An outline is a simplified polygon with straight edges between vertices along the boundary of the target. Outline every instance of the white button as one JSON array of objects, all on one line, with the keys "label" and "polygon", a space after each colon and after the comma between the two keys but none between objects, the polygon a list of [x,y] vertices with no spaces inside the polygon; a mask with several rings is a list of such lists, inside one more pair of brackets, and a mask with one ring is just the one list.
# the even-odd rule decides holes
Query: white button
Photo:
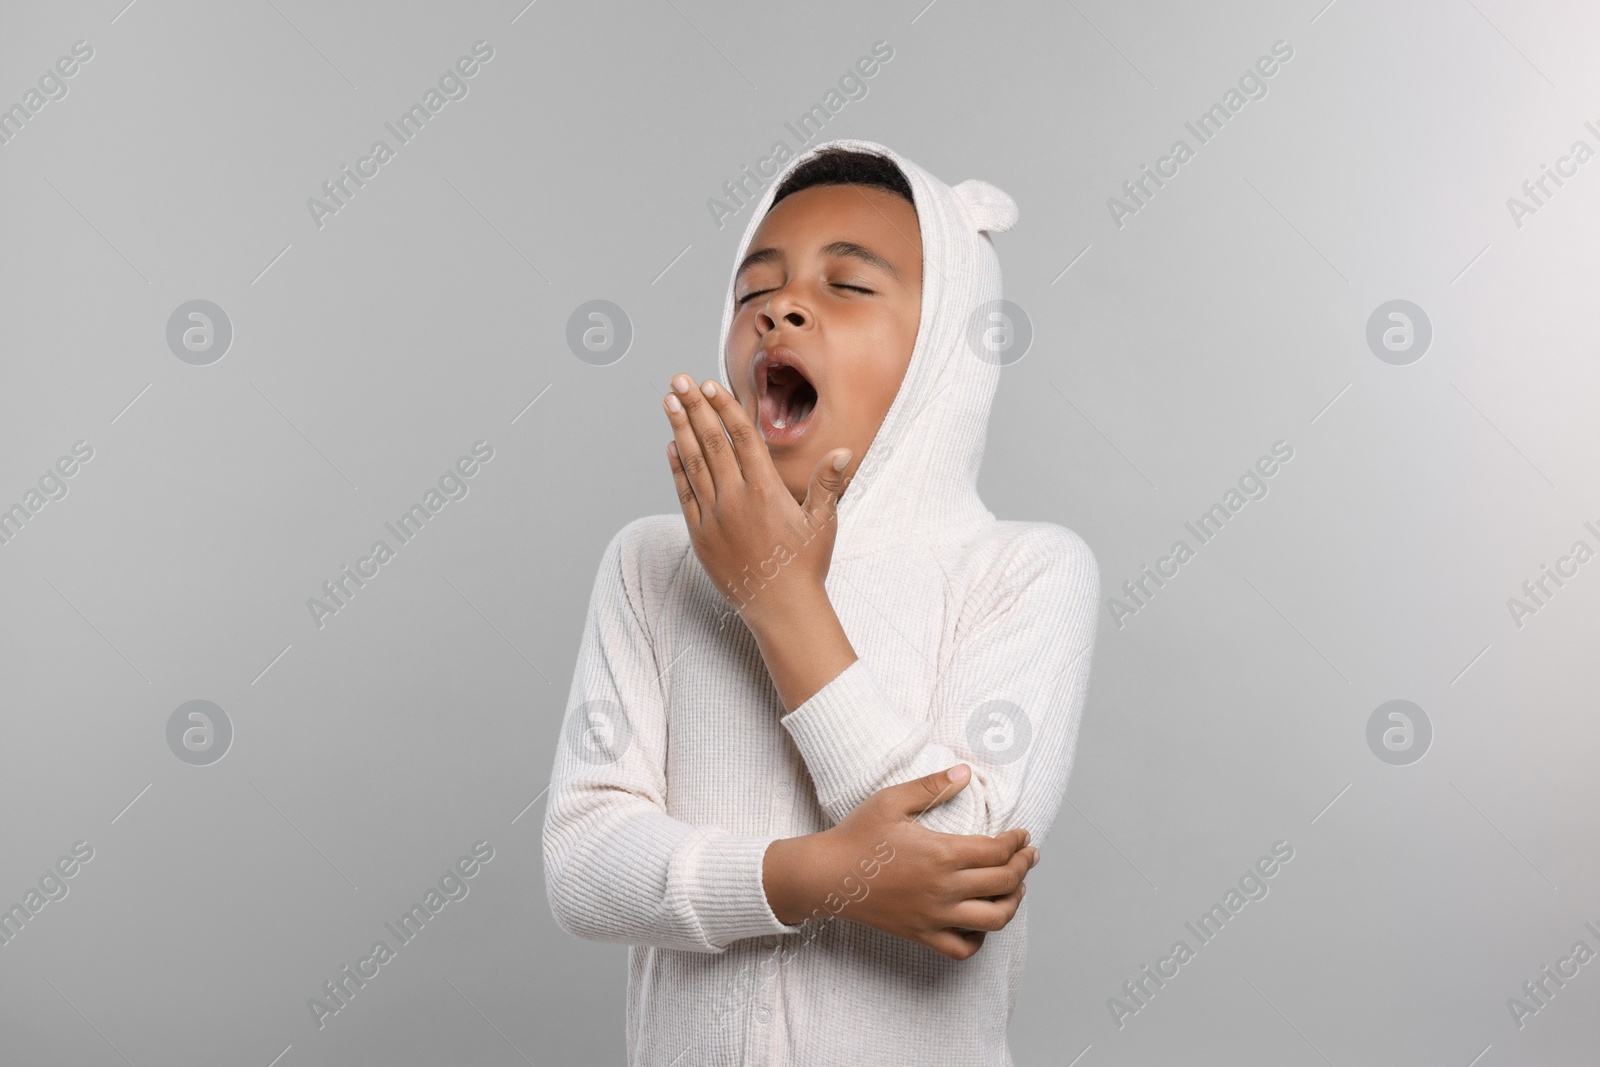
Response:
[{"label": "white button", "polygon": [[770,1019],[770,1011],[764,1007],[759,1007],[756,1011],[755,1015],[758,1022],[765,1023]]},{"label": "white button", "polygon": [[776,948],[778,944],[778,937],[775,935],[769,935],[763,938],[763,946],[770,949],[772,948]]},{"label": "white button", "polygon": [[776,789],[777,795],[786,797],[790,795],[792,790],[790,785],[787,783],[782,783]]}]

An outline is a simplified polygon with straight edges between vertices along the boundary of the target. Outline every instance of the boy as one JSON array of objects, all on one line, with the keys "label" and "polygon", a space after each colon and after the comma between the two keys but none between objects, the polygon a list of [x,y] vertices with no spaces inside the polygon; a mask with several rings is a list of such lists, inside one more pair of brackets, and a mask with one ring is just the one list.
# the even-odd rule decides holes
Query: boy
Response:
[{"label": "boy", "polygon": [[610,542],[596,581],[551,784],[544,833],[547,889],[557,923],[576,936],[629,943],[628,1046],[629,1064],[1012,1064],[1005,1036],[1025,953],[1024,879],[1065,793],[1087,681],[1099,590],[1095,559],[1081,537],[1055,524],[997,521],[975,491],[999,364],[978,342],[1002,290],[990,232],[1010,228],[1017,208],[1003,192],[977,180],[951,187],[877,143],[836,140],[791,159],[751,214],[723,318],[720,379],[699,386],[680,374],[663,406],[674,436],[667,453],[683,512],[634,520]]}]

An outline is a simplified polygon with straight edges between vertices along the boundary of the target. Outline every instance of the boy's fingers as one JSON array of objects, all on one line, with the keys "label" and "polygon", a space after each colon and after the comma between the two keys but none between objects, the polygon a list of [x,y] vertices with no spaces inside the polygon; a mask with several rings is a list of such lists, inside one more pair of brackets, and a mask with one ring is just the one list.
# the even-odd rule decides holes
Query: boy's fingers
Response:
[{"label": "boy's fingers", "polygon": [[942,954],[960,960],[969,958],[981,948],[987,932],[958,929],[954,927],[947,927],[936,932],[930,937],[931,946]]},{"label": "boy's fingers", "polygon": [[1008,831],[997,837],[985,837],[980,833],[964,833],[956,836],[955,849],[958,865],[965,867],[1005,867],[1018,852],[1018,846],[1012,832]]},{"label": "boy's fingers", "polygon": [[1018,859],[1003,866],[974,868],[955,872],[948,883],[958,895],[958,899],[986,899],[1012,893],[1025,882],[1028,872],[1027,864]]},{"label": "boy's fingers", "polygon": [[1029,832],[1024,828],[1016,828],[998,833],[994,839],[1002,843],[1013,853],[1028,846],[1030,838]]},{"label": "boy's fingers", "polygon": [[676,440],[668,445],[668,460],[673,473],[678,494],[686,521],[693,525],[698,525],[700,520],[698,500],[683,468],[676,451]]},{"label": "boy's fingers", "polygon": [[[722,421],[701,390],[687,374],[674,375],[673,384],[675,391],[680,380],[690,384],[686,391],[677,394],[687,413],[689,423],[698,439],[699,447],[714,483],[713,492],[720,491],[732,485],[734,480],[740,477],[736,459],[723,429]],[[703,499],[701,504],[708,505],[711,501]]]},{"label": "boy's fingers", "polygon": [[[697,499],[698,507],[703,510],[709,508],[715,499],[715,488],[712,475],[700,447],[698,438],[689,422],[678,394],[674,392],[664,397],[663,404],[674,432],[679,462]],[[672,411],[673,400],[678,400],[680,410]]]},{"label": "boy's fingers", "polygon": [[1019,887],[1013,892],[993,900],[966,900],[954,906],[950,911],[951,919],[963,929],[993,932],[1002,929],[1010,923],[1020,905],[1026,885]]},{"label": "boy's fingers", "polygon": [[886,788],[892,791],[894,809],[901,813],[919,817],[931,807],[948,799],[965,787],[971,776],[970,766],[964,764],[956,764],[950,768]]},{"label": "boy's fingers", "polygon": [[753,482],[765,459],[770,465],[770,457],[759,432],[730,389],[709,379],[702,386],[702,391],[714,387],[714,393],[708,397],[708,402],[719,417],[732,443],[733,450],[746,480]]},{"label": "boy's fingers", "polygon": [[1024,847],[1021,843],[1026,830],[1009,830],[993,837],[982,835],[946,835],[954,838],[954,851],[960,866],[964,868],[995,868],[1005,866]]},{"label": "boy's fingers", "polygon": [[845,449],[837,456],[824,456],[815,467],[809,480],[808,491],[803,507],[814,526],[823,526],[832,520],[836,513],[838,500],[843,491],[844,481],[842,469],[851,459],[851,450]]}]

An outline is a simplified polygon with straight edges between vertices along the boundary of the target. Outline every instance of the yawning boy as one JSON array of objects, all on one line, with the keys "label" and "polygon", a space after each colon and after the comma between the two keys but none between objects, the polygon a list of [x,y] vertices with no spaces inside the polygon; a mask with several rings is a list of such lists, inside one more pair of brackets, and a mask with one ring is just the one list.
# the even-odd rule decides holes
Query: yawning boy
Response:
[{"label": "yawning boy", "polygon": [[875,142],[845,140],[812,147],[774,176],[741,241],[723,321],[719,377],[699,384],[679,374],[662,408],[674,437],[666,453],[683,512],[633,520],[607,546],[594,587],[550,787],[543,837],[547,889],[557,923],[578,937],[630,943],[626,1035],[630,1065],[899,1063],[1010,1066],[1006,1032],[1026,952],[1025,877],[1064,797],[1088,680],[1099,586],[1094,556],[1079,535],[1057,524],[996,520],[975,486],[1001,361],[981,343],[1002,291],[991,233],[1013,226],[1017,207],[1004,192],[977,180],[952,187]]}]

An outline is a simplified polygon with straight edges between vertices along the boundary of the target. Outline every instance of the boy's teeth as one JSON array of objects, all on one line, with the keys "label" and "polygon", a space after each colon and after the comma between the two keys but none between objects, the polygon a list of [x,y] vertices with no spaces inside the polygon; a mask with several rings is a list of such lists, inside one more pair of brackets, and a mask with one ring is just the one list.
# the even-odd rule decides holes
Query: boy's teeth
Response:
[{"label": "boy's teeth", "polygon": [[786,421],[782,418],[778,418],[772,421],[775,428],[784,428],[786,425]]}]

